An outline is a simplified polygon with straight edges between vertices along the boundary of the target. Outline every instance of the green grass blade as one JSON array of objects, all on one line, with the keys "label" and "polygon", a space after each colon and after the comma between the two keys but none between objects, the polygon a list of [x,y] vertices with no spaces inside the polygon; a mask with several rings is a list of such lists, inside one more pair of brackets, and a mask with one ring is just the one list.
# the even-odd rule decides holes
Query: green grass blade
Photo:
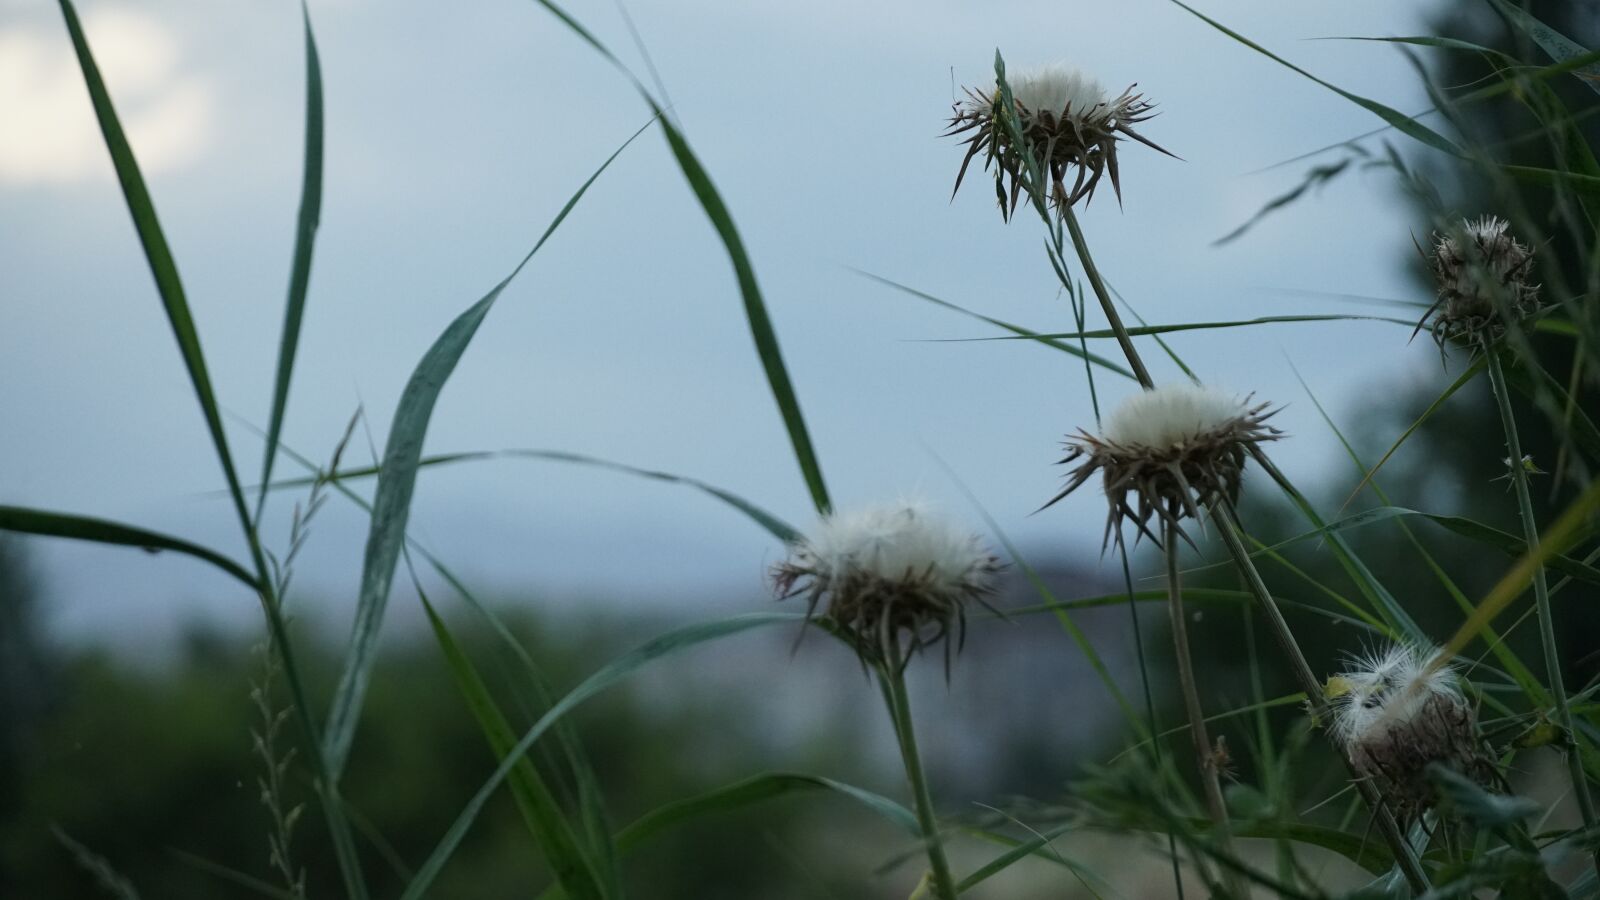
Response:
[{"label": "green grass blade", "polygon": [[240,565],[217,552],[185,541],[140,528],[100,519],[11,506],[0,505],[0,530],[44,536],[57,537],[141,548],[152,553],[165,550],[177,552],[208,562],[237,579],[255,591],[261,590],[255,577]]},{"label": "green grass blade", "polygon": [[671,802],[648,812],[620,831],[616,838],[619,851],[626,853],[669,829],[706,816],[743,808],[781,797],[821,790],[830,791],[855,801],[915,838],[919,833],[916,818],[910,810],[890,799],[858,787],[820,776],[801,773],[769,772],[749,777],[695,796]]},{"label": "green grass blade", "polygon": [[909,295],[941,307],[979,320],[1023,338],[1036,341],[1052,348],[1078,357],[1131,380],[1135,377],[1132,372],[1114,361],[1062,342],[1055,336],[1044,335],[1005,321],[984,315],[892,280],[858,269],[852,269],[858,274]]},{"label": "green grass blade", "polygon": [[[1533,16],[1521,7],[1502,0],[1488,0],[1514,27],[1524,32],[1556,63],[1565,63],[1586,58],[1591,52]],[[1573,70],[1572,74],[1593,90],[1600,94],[1600,65],[1589,62]]]},{"label": "green grass blade", "polygon": [[1366,473],[1341,506],[1346,507],[1356,498],[1375,475],[1414,433],[1440,409],[1447,400],[1484,370],[1484,362],[1479,358],[1448,386],[1441,393],[1401,434],[1379,459]]},{"label": "green grass blade", "polygon": [[[530,758],[521,755],[516,761],[508,777],[509,787],[528,827],[556,878],[568,897],[578,900],[598,900],[605,897],[592,863],[579,845],[560,807]],[[498,760],[504,760],[516,741],[516,734],[490,694],[486,685],[418,584],[417,588],[432,629],[464,699]]]},{"label": "green grass blade", "polygon": [[116,175],[198,400],[240,518],[247,532],[252,526],[222,424],[209,374],[176,264],[161,227],[152,200],[71,0],[58,0],[103,138],[112,160]]},{"label": "green grass blade", "polygon": [[405,534],[423,440],[438,396],[496,299],[542,247],[601,174],[648,126],[649,122],[625,141],[574,193],[517,266],[489,292],[460,315],[445,330],[419,361],[400,399],[391,427],[373,506],[372,520],[365,552],[358,605],[344,667],[334,698],[323,743],[331,779],[338,780],[349,752],[374,661],[376,644]]},{"label": "green grass blade", "polygon": [[958,891],[963,892],[968,891],[1019,861],[1033,855],[1044,855],[1043,850],[1057,838],[1073,830],[1073,825],[1069,823],[1054,827],[1026,841],[1018,842],[1007,851],[984,865],[970,874],[957,885]]},{"label": "green grass blade", "polygon": [[581,683],[559,701],[525,733],[506,755],[502,763],[466,805],[404,891],[400,900],[419,900],[425,895],[489,799],[506,779],[517,762],[556,722],[580,704],[620,682],[655,661],[698,645],[757,628],[780,624],[802,627],[808,622],[804,613],[760,613],[742,615],[716,621],[687,626],[667,633],[615,659]]},{"label": "green grass blade", "polygon": [[[743,300],[746,317],[767,379],[789,435],[795,456],[817,511],[825,516],[832,508],[818,461],[769,316],[750,261],[730,213],[707,173],[678,129],[663,116],[661,122],[671,150],[686,180],[723,243],[733,267]],[[662,111],[650,100],[658,116]]]},{"label": "green grass blade", "polygon": [[[1417,321],[1391,317],[1351,314],[1297,314],[1291,315],[1266,316],[1243,320],[1132,326],[1125,329],[1130,336],[1148,336],[1187,331],[1237,328],[1261,325],[1337,321],[1373,321],[1397,324],[1410,328],[1415,327]],[[1011,336],[955,339],[962,342],[1015,340],[1024,339],[1050,341],[1115,338],[1116,332],[1104,329],[1064,333],[1032,333],[1016,337]]]},{"label": "green grass blade", "polygon": [[256,515],[258,520],[266,498],[266,486],[270,483],[285,412],[302,323],[316,233],[319,225],[322,196],[324,128],[324,106],[320,62],[307,5],[302,2],[306,60],[306,103],[303,174],[295,242],[271,410],[268,427]]},{"label": "green grass blade", "polygon": [[1226,35],[1274,61],[1375,114],[1391,126],[1422,143],[1456,157],[1465,157],[1464,152],[1455,143],[1411,117],[1381,103],[1345,90],[1312,74],[1266,49],[1248,38],[1200,12],[1180,0],[1170,0],[1172,2]]},{"label": "green grass blade", "polygon": [[[1402,507],[1386,506],[1363,511],[1280,541],[1250,554],[1256,556],[1313,539],[1402,517],[1416,517],[1432,522],[1458,535],[1499,550],[1515,558],[1526,552],[1525,542],[1516,536],[1466,517],[1428,513]],[[1600,585],[1600,570],[1567,556],[1555,556],[1545,564],[1583,582]]]},{"label": "green grass blade", "polygon": [[[556,736],[566,761],[578,785],[577,798],[583,813],[592,846],[600,850],[610,895],[620,896],[610,822],[594,771],[582,744],[569,722],[563,720],[555,725]],[[546,710],[553,704],[553,693],[543,672],[501,617],[478,599],[461,578],[436,555],[409,533],[406,539],[411,551],[423,558],[472,610],[484,619],[512,652],[522,666],[526,684],[532,691],[539,709]],[[331,487],[371,517],[372,504],[336,478],[328,478]],[[285,443],[279,448],[296,463],[310,472],[328,475],[318,464]],[[412,877],[411,870],[402,865],[394,869],[405,881]],[[264,438],[264,432],[246,422],[247,427]],[[467,458],[474,454],[458,454]]]},{"label": "green grass blade", "polygon": [[[742,513],[771,534],[786,543],[796,540],[802,535],[798,530],[771,512],[732,492],[695,478],[630,465],[584,454],[555,450],[513,448],[499,451],[480,451],[440,454],[421,457],[417,469],[480,461],[521,459],[559,462],[596,467],[651,480],[694,488],[724,503]],[[345,469],[333,474],[331,480],[338,482],[357,480],[381,473],[380,465],[359,468]],[[272,484],[269,489],[276,490],[307,486],[316,479],[312,477],[281,480]]]}]

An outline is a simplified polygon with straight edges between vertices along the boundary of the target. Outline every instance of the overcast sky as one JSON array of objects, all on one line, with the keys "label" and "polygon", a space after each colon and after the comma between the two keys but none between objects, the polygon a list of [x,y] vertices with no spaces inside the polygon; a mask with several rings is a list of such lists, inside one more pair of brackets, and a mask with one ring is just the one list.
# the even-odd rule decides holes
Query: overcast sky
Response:
[{"label": "overcast sky", "polygon": [[[685,131],[728,203],[754,261],[833,495],[840,506],[921,491],[961,516],[973,515],[941,458],[1031,555],[1096,560],[1104,505],[1090,492],[1030,517],[1059,486],[1059,438],[1092,419],[1081,363],[1025,342],[942,343],[992,334],[981,324],[890,291],[851,272],[858,267],[1038,330],[1070,330],[1033,216],[1004,226],[982,179],[949,202],[960,146],[939,136],[959,85],[989,82],[996,46],[1014,67],[1065,59],[1117,89],[1134,81],[1161,109],[1141,130],[1184,161],[1131,144],[1121,151],[1124,209],[1105,191],[1081,217],[1103,272],[1153,323],[1295,313],[1368,311],[1298,290],[1415,298],[1404,268],[1412,218],[1382,172],[1347,179],[1220,250],[1210,244],[1300,177],[1305,165],[1247,173],[1376,127],[1372,114],[1230,40],[1168,1],[959,3],[924,0],[635,0],[630,7]],[[572,192],[648,115],[628,83],[537,4],[521,0],[450,3],[312,0],[327,97],[326,195],[285,441],[324,459],[359,403],[367,408],[379,447],[407,374],[442,328],[509,271]],[[0,0],[0,501],[124,520],[243,554],[221,476],[87,101],[58,8],[46,0]],[[426,441],[429,452],[535,447],[574,451],[707,479],[804,526],[810,503],[757,361],[728,260],[656,130],[621,156],[496,307],[443,394]],[[255,423],[266,421],[300,184],[304,84],[300,18],[291,2],[84,2],[83,18],[176,254],[222,402]],[[411,520],[418,536],[490,594],[529,587],[542,602],[739,607],[766,603],[761,576],[782,548],[736,513],[692,491],[556,463],[505,460],[424,473]],[[1206,380],[1290,404],[1277,422],[1295,435],[1275,452],[1297,481],[1347,466],[1292,376],[1289,358],[1337,414],[1355,421],[1375,386],[1440,378],[1436,352],[1394,325],[1342,323],[1181,334],[1172,342]],[[255,627],[253,598],[195,561],[84,545],[35,542],[52,624],[60,633],[132,649],[161,641],[186,619]],[[1326,79],[1409,112],[1426,106],[1414,73],[1390,45],[1307,38],[1420,33],[1418,6],[1378,0],[1288,7],[1272,0],[1201,0],[1202,8]],[[366,519],[337,498],[319,518],[298,568],[300,595],[340,611],[355,595]],[[574,0],[569,10],[643,73],[623,20],[610,0]],[[239,427],[231,433],[244,473],[259,472],[259,441]],[[281,496],[264,526],[270,544],[283,545],[293,498]],[[1176,374],[1148,347],[1158,380]],[[1132,386],[1101,380],[1110,400]],[[369,461],[364,436],[350,458]]]}]

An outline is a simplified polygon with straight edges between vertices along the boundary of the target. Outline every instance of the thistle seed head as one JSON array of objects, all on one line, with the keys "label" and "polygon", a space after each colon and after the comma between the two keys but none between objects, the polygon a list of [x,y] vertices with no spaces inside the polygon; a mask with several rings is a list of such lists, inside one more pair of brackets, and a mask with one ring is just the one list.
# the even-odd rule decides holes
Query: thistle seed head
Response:
[{"label": "thistle seed head", "polygon": [[[1172,155],[1131,128],[1153,116],[1153,105],[1130,88],[1113,98],[1101,83],[1070,66],[1058,63],[1015,72],[1007,78],[1017,112],[1016,131],[1048,175],[1051,200],[1059,207],[1090,200],[1103,175],[1108,175],[1120,204],[1121,198],[1116,143],[1125,136]],[[1018,146],[1006,121],[1008,115],[998,84],[988,88],[965,88],[966,97],[954,105],[946,137],[972,132],[965,142],[968,148],[955,181],[957,191],[972,159],[983,152],[985,171],[993,168],[997,196],[1003,217],[1009,218],[1018,205],[1028,165],[1024,146]],[[1066,181],[1068,173],[1074,173],[1070,190]]]},{"label": "thistle seed head", "polygon": [[1384,650],[1353,660],[1351,668],[1330,682],[1339,686],[1328,698],[1333,710],[1332,735],[1348,755],[1358,776],[1373,779],[1401,822],[1411,822],[1436,803],[1436,792],[1425,771],[1435,761],[1488,787],[1495,781],[1495,771],[1479,749],[1474,711],[1460,692],[1458,676],[1449,665],[1429,669],[1437,650],[1397,643]]},{"label": "thistle seed head", "polygon": [[1539,286],[1530,282],[1534,251],[1511,236],[1507,221],[1487,216],[1475,221],[1463,219],[1450,233],[1436,236],[1429,262],[1436,281],[1437,299],[1417,325],[1417,331],[1426,326],[1441,348],[1453,338],[1473,344],[1475,352],[1483,338],[1493,339],[1503,333],[1506,321],[1520,319],[1539,309]]},{"label": "thistle seed head", "polygon": [[1141,534],[1160,545],[1162,536],[1148,526],[1153,517],[1162,525],[1178,526],[1183,518],[1200,519],[1199,507],[1220,501],[1236,501],[1249,446],[1281,437],[1281,432],[1265,423],[1277,410],[1218,389],[1190,383],[1177,383],[1150,389],[1127,399],[1111,414],[1098,436],[1082,430],[1068,437],[1063,464],[1078,463],[1069,474],[1067,486],[1045,505],[1051,505],[1073,492],[1097,472],[1101,472],[1109,508],[1103,547],[1122,540],[1122,523],[1131,519]]},{"label": "thistle seed head", "polygon": [[[915,651],[955,635],[957,650],[964,633],[966,604],[976,601],[986,606],[1001,564],[978,536],[936,515],[925,503],[903,500],[825,516],[809,533],[790,545],[788,559],[774,567],[771,575],[780,598],[805,595],[810,615],[820,609],[855,647],[864,661],[904,664]],[[947,668],[952,646],[946,641]]]}]

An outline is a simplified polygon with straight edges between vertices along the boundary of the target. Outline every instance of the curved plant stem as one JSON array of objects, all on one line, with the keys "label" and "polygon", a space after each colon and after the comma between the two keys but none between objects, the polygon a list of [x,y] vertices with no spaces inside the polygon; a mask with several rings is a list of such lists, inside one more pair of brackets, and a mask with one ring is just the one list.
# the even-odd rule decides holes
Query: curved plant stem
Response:
[{"label": "curved plant stem", "polygon": [[[1331,711],[1320,683],[1311,669],[1298,643],[1255,566],[1241,537],[1243,531],[1231,506],[1225,503],[1218,503],[1210,508],[1236,566],[1244,577],[1251,592],[1255,597],[1309,704],[1316,720],[1324,725],[1331,720]],[[1373,783],[1352,771],[1352,781],[1367,806],[1407,881],[1416,894],[1426,893],[1430,885],[1419,858]],[[1268,470],[1276,480],[1283,478],[1281,472],[1269,465]],[[1350,762],[1341,748],[1334,748],[1348,768]],[[1258,460],[1265,462],[1265,454],[1257,454]]]},{"label": "curved plant stem", "polygon": [[[1592,832],[1596,824],[1596,811],[1576,743],[1579,739],[1573,721],[1564,681],[1551,612],[1548,584],[1544,567],[1538,565],[1533,572],[1533,586],[1538,623],[1550,694],[1555,706],[1557,721],[1571,743],[1565,750],[1573,790],[1586,831]],[[1532,506],[1526,471],[1514,414],[1498,349],[1485,342],[1483,348],[1492,389],[1502,421],[1508,452],[1508,473],[1515,490],[1528,553],[1535,553],[1540,540]],[[1600,849],[1594,855],[1595,869],[1600,873]]]},{"label": "curved plant stem", "polygon": [[899,658],[898,641],[889,641],[890,646],[886,661],[877,668],[897,736],[907,777],[913,793],[915,810],[930,865],[933,893],[939,900],[957,900],[958,894],[944,851],[930,793],[918,750],[904,677],[904,661]]},{"label": "curved plant stem", "polygon": [[[1183,603],[1178,561],[1180,539],[1176,523],[1168,522],[1164,537],[1169,612],[1175,649],[1178,676],[1195,750],[1195,759],[1213,826],[1218,852],[1234,858],[1228,815],[1220,785],[1217,759],[1208,735],[1193,668]],[[1238,872],[1228,869],[1222,873],[1231,895],[1238,898],[1250,897],[1247,884]]]}]

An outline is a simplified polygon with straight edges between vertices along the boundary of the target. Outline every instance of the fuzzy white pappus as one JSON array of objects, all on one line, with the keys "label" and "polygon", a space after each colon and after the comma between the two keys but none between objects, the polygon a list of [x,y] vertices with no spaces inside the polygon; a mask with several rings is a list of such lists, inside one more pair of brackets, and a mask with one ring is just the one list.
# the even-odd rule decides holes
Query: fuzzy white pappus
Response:
[{"label": "fuzzy white pappus", "polygon": [[[1098,80],[1065,63],[1053,63],[1021,69],[1006,76],[1013,98],[1021,107],[1031,112],[1047,112],[1058,118],[1068,115],[1076,120],[1097,122],[1102,121],[1114,112],[1110,95]],[[970,98],[966,101],[969,109],[985,102],[977,98]]]},{"label": "fuzzy white pappus", "polygon": [[1427,771],[1436,764],[1462,774],[1487,787],[1496,781],[1494,768],[1480,750],[1474,711],[1461,692],[1458,675],[1447,665],[1436,665],[1437,649],[1401,643],[1355,660],[1352,668],[1331,680],[1332,734],[1347,753],[1357,775],[1373,781],[1402,822],[1413,821],[1437,803],[1437,790]]},{"label": "fuzzy white pappus", "polygon": [[805,537],[797,552],[805,556],[819,577],[838,580],[861,574],[888,582],[911,578],[927,581],[930,589],[948,594],[963,591],[977,578],[984,577],[994,560],[979,537],[935,513],[927,502],[907,500],[859,508],[826,516]]},{"label": "fuzzy white pappus", "polygon": [[1351,660],[1351,669],[1340,674],[1342,692],[1331,700],[1334,712],[1333,733],[1342,744],[1348,745],[1373,735],[1379,730],[1406,723],[1415,718],[1432,698],[1442,698],[1451,702],[1463,702],[1455,671],[1448,664],[1429,671],[1428,667],[1437,651],[1410,644],[1398,643]]},{"label": "fuzzy white pappus", "polygon": [[1177,382],[1140,392],[1123,401],[1105,422],[1101,434],[1102,441],[1124,447],[1136,447],[1162,450],[1175,448],[1201,437],[1228,430],[1249,413],[1249,401],[1224,390],[1186,382]]}]

